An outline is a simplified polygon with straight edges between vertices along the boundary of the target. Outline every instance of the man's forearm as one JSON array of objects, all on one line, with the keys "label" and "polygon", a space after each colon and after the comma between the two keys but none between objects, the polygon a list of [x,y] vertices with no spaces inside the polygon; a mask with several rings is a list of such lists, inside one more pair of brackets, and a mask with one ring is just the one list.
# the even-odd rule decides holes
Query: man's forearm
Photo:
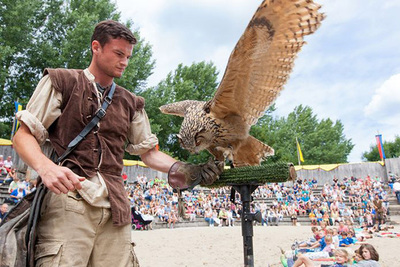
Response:
[{"label": "man's forearm", "polygon": [[141,158],[144,163],[149,167],[156,170],[166,173],[168,173],[168,172],[171,167],[177,160],[166,154],[154,148],[141,155]]},{"label": "man's forearm", "polygon": [[20,128],[17,132],[13,139],[14,148],[17,152],[23,161],[31,167],[38,173],[46,187],[57,194],[62,193],[66,193],[73,190],[82,188],[80,182],[86,179],[84,177],[80,177],[67,168],[62,166],[58,166],[45,156],[35,138],[31,133],[28,127],[22,123]]},{"label": "man's forearm", "polygon": [[13,146],[16,151],[21,159],[29,166],[39,173],[40,169],[42,168],[44,164],[55,164],[44,155],[38,143],[35,138],[31,133],[29,129],[25,124],[21,122],[21,126],[13,138]]}]

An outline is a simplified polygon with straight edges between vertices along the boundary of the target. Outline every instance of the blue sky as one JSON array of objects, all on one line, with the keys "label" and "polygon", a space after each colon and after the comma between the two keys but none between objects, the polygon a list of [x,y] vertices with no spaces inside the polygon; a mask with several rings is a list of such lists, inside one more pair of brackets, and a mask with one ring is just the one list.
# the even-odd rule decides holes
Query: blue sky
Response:
[{"label": "blue sky", "polygon": [[[400,133],[400,0],[320,0],[316,2],[322,5],[321,11],[328,15],[315,35],[306,37],[307,43],[299,54],[294,69],[284,90],[276,101],[277,107],[276,116],[286,116],[300,104],[310,106],[319,119],[341,120],[346,138],[351,138],[355,146],[348,159],[351,162],[360,162],[362,152],[369,151],[370,146],[375,144],[375,136],[378,132],[383,135],[383,141],[393,141],[395,136]],[[143,38],[153,46],[153,55],[156,62],[154,73],[148,81],[148,85],[155,85],[163,79],[181,63],[187,65],[205,60],[214,62],[222,76],[231,52],[261,1],[246,0],[157,0],[139,1],[117,0],[117,5],[122,14],[123,20],[131,19],[134,23],[134,27],[139,28]],[[307,161],[307,151],[302,152]]]}]

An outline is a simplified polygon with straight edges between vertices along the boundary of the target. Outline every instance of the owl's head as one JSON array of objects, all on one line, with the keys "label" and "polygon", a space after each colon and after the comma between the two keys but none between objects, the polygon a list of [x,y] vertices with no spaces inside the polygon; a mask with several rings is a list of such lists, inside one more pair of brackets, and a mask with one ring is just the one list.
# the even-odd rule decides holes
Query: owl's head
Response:
[{"label": "owl's head", "polygon": [[176,135],[181,145],[181,147],[187,150],[191,153],[198,153],[203,150],[208,148],[210,141],[212,137],[209,128],[209,119],[208,114],[204,108],[204,101],[202,104],[190,106],[186,111],[181,127],[179,134]]},{"label": "owl's head", "polygon": [[182,101],[162,106],[160,109],[163,113],[168,114],[184,117],[179,134],[176,135],[181,145],[181,147],[187,150],[191,153],[197,153],[207,148],[210,144],[209,140],[212,138],[209,123],[209,110],[206,106],[204,101],[184,100],[186,101]]}]

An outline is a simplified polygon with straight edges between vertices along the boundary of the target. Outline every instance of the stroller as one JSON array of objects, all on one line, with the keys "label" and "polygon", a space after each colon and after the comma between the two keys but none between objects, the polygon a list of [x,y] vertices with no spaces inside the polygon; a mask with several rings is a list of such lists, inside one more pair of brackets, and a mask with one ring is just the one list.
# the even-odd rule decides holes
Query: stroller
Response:
[{"label": "stroller", "polygon": [[137,212],[135,206],[132,206],[131,209],[131,217],[132,229],[135,230],[143,230],[147,229],[146,226],[150,224],[153,221],[151,220],[146,220],[144,219],[142,214],[138,211]]}]

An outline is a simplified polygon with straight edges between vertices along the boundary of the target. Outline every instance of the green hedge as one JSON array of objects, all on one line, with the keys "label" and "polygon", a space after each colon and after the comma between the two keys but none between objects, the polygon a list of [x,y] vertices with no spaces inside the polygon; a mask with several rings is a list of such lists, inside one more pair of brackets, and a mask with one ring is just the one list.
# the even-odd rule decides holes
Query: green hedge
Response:
[{"label": "green hedge", "polygon": [[245,184],[260,184],[281,182],[285,182],[289,180],[295,180],[296,174],[292,163],[280,162],[257,166],[250,166],[227,169],[221,174],[219,179],[211,185],[206,186],[210,188],[226,186]]}]

